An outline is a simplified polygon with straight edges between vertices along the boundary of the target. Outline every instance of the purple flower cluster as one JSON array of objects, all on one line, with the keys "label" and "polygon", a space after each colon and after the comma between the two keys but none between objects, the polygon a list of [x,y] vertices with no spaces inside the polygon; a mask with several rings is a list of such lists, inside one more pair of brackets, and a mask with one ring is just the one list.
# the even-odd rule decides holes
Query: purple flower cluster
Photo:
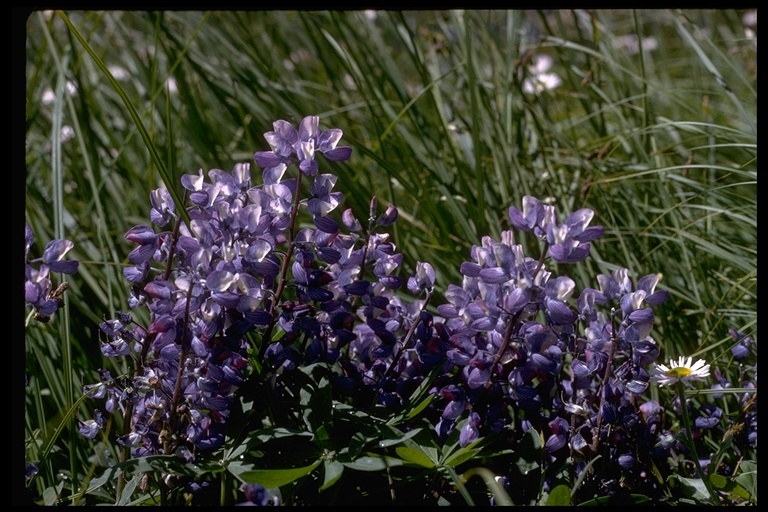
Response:
[{"label": "purple flower cluster", "polygon": [[[106,412],[120,411],[129,421],[129,430],[117,440],[121,445],[132,448],[135,456],[175,452],[192,461],[196,450],[209,451],[222,446],[223,431],[236,390],[243,382],[249,366],[247,333],[256,330],[265,332],[260,351],[278,367],[294,368],[294,342],[301,336],[310,336],[308,354],[319,360],[330,360],[356,336],[346,327],[350,322],[341,306],[347,297],[357,299],[377,296],[371,284],[356,277],[361,265],[369,264],[390,285],[398,279],[389,275],[402,259],[384,236],[370,237],[361,248],[359,223],[349,211],[342,214],[342,222],[354,232],[342,236],[337,222],[328,215],[341,203],[342,193],[332,191],[337,177],[317,172],[316,152],[336,161],[348,159],[352,149],[336,145],[343,134],[337,129],[318,131],[318,116],[305,117],[298,131],[285,121],[275,122],[273,131],[265,135],[274,151],[257,153],[254,158],[265,166],[262,185],[252,185],[250,165],[238,163],[231,173],[218,169],[209,170],[207,182],[202,171],[181,177],[189,198],[189,225],[177,219],[176,206],[166,188],[151,192],[151,223],[162,229],[176,220],[175,231],[158,231],[150,225],[135,225],[124,236],[134,246],[123,274],[132,287],[128,303],[131,308],[147,307],[151,319],[146,326],[135,323],[131,314],[118,311],[117,318],[103,322],[99,327],[106,336],[101,352],[108,358],[130,356],[138,363],[133,377],[118,383],[107,370],[100,370],[101,382],[84,388],[92,397],[106,400]],[[91,439],[105,423],[99,410],[93,419],[80,423],[81,433]],[[297,228],[296,216],[300,207],[307,207],[316,228]],[[283,179],[288,164],[296,161],[303,173],[297,178]],[[308,197],[301,200],[301,175],[313,176]],[[390,209],[378,221],[385,226],[397,217]],[[269,344],[271,330],[283,331],[281,339]],[[328,268],[319,269],[316,260]]]},{"label": "purple flower cluster", "polygon": [[[235,394],[249,377],[263,379],[280,398],[282,378],[299,368],[320,362],[333,368],[333,399],[394,414],[403,411],[417,387],[430,377],[432,401],[423,413],[432,424],[436,438],[444,443],[456,430],[461,448],[501,432],[541,431],[551,464],[569,454],[582,465],[597,452],[605,456],[604,469],[650,482],[652,461],[638,458],[641,448],[663,462],[677,446],[663,426],[663,407],[641,400],[651,381],[647,368],[659,357],[659,346],[651,336],[655,308],[669,297],[654,273],[633,281],[625,267],[597,276],[597,288],[580,287],[567,275],[554,276],[547,263],[577,263],[589,257],[590,243],[602,236],[603,226],[590,226],[595,212],[583,207],[559,222],[555,208],[530,196],[508,210],[509,223],[519,232],[502,231],[499,241],[485,235],[460,268],[463,282],[446,286],[443,304],[432,305],[436,273],[428,262],[416,262],[414,276],[400,277],[403,257],[385,230],[399,218],[393,204],[380,211],[377,199],[372,198],[366,224],[349,209],[339,212],[344,194],[334,190],[338,177],[319,171],[318,153],[335,162],[349,159],[352,149],[339,145],[341,129],[319,130],[318,116],[308,116],[296,128],[281,119],[264,135],[272,150],[255,152],[254,161],[262,169],[260,185],[253,182],[249,163],[237,164],[230,173],[219,169],[182,176],[181,183],[187,193],[190,223],[182,221],[167,189],[151,192],[150,225],[133,226],[124,237],[134,246],[123,274],[131,286],[129,307],[149,309],[149,323],[140,325],[133,314],[122,312],[100,324],[104,357],[131,357],[136,366],[133,375],[119,380],[100,369],[100,383],[85,386],[84,392],[105,401],[104,411],[125,416],[126,430],[117,441],[138,456],[175,453],[188,461],[222,446]],[[696,417],[697,429],[715,428],[724,414],[716,408],[703,408]],[[44,262],[52,268],[74,270],[59,261],[70,246],[59,243],[46,250]],[[91,420],[79,423],[82,435],[93,439],[106,422],[99,409]],[[42,298],[49,295],[38,275],[28,270],[28,280],[36,276],[41,289],[28,290],[28,301],[49,312]],[[514,237],[532,233],[544,248],[533,258]],[[734,358],[750,348],[751,339],[735,333]],[[264,504],[263,487],[246,488],[248,503]],[[253,360],[265,371],[251,375]],[[300,169],[294,177],[286,174],[292,164]]]}]

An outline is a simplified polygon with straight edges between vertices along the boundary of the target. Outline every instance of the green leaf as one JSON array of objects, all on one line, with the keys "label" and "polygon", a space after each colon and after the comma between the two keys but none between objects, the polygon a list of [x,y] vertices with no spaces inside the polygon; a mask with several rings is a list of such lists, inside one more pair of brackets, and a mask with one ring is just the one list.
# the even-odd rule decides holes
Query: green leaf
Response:
[{"label": "green leaf", "polygon": [[313,433],[295,429],[289,429],[281,427],[271,428],[260,430],[251,434],[250,438],[248,442],[248,447],[266,443],[273,439],[278,439],[288,437],[298,436],[311,438]]},{"label": "green leaf", "polygon": [[344,468],[343,464],[335,460],[325,460],[323,464],[324,471],[323,482],[319,489],[321,491],[325,490],[333,485],[341,478]]},{"label": "green leaf", "polygon": [[456,487],[468,506],[475,506],[474,500],[467,489],[462,478],[458,475],[452,467],[446,466],[442,466],[439,472],[447,474],[450,482]]},{"label": "green leaf", "polygon": [[291,483],[306,476],[319,466],[322,461],[318,460],[312,464],[302,467],[286,469],[260,469],[243,472],[238,477],[243,481],[251,484],[256,483],[260,484],[266,488],[277,488]]},{"label": "green leaf", "polygon": [[44,505],[49,506],[54,505],[60,494],[63,489],[64,482],[62,481],[57,484],[55,488],[51,487],[46,488],[43,492],[43,497]]},{"label": "green leaf", "polygon": [[549,495],[546,502],[547,506],[571,506],[571,492],[567,485],[562,484],[557,486],[549,492]]},{"label": "green leaf", "polygon": [[320,446],[326,448],[331,436],[329,431],[331,430],[330,426],[326,424],[323,424],[316,428],[314,433],[313,440]]},{"label": "green leaf", "polygon": [[179,476],[199,476],[205,473],[201,468],[196,465],[187,463],[175,455],[155,455],[130,460],[111,466],[100,476],[90,481],[88,488],[85,492],[87,494],[107,483],[113,481],[122,474],[130,475],[143,473],[160,472],[173,474]]},{"label": "green leaf", "polygon": [[473,447],[480,441],[480,438],[466,447],[458,450],[445,459],[446,460],[442,463],[447,466],[455,467],[475,457],[482,449]]},{"label": "green leaf", "polygon": [[438,462],[431,458],[421,449],[418,447],[401,446],[396,448],[396,452],[403,460],[414,463],[427,468],[434,468]]},{"label": "green leaf", "polygon": [[225,455],[225,460],[230,461],[238,459],[242,455],[248,450],[248,443],[240,443],[230,450],[227,451]]},{"label": "green leaf", "polygon": [[428,406],[435,397],[435,395],[425,395],[431,387],[433,382],[441,372],[441,368],[439,364],[417,388],[411,395],[407,401],[405,410],[400,414],[387,421],[387,425],[394,426],[402,422],[416,417],[422,410]]},{"label": "green leaf", "polygon": [[250,463],[245,463],[241,461],[233,461],[226,466],[226,470],[237,478],[241,480],[240,475],[246,472],[254,470],[254,465]]},{"label": "green leaf", "polygon": [[116,504],[118,506],[124,506],[129,504],[131,500],[130,499],[139,482],[142,477],[142,474],[136,474],[127,482],[120,496],[120,498]]},{"label": "green leaf", "polygon": [[710,481],[716,489],[726,492],[734,496],[747,500],[751,499],[751,494],[742,486],[733,480],[717,473],[710,475]]},{"label": "green leaf", "polygon": [[352,436],[349,442],[348,448],[350,456],[354,457],[361,453],[370,440],[370,439],[361,432],[355,432]]},{"label": "green leaf", "polygon": [[685,496],[694,500],[709,503],[711,499],[705,484],[702,479],[689,478],[674,474],[668,478],[677,480],[681,483],[683,492]]},{"label": "green leaf", "polygon": [[755,461],[743,461],[740,466],[741,471],[738,476],[734,477],[734,480],[749,492],[752,501],[757,501],[757,465]]},{"label": "green leaf", "polygon": [[389,457],[384,457],[373,455],[361,457],[352,462],[346,462],[342,464],[351,469],[362,471],[382,471],[389,467],[397,467],[403,465],[404,461],[400,459]]},{"label": "green leaf", "polygon": [[385,439],[379,442],[378,445],[381,448],[392,446],[403,442],[406,440],[411,438],[420,433],[422,430],[421,428],[417,428],[408,432],[401,437],[392,439]]}]

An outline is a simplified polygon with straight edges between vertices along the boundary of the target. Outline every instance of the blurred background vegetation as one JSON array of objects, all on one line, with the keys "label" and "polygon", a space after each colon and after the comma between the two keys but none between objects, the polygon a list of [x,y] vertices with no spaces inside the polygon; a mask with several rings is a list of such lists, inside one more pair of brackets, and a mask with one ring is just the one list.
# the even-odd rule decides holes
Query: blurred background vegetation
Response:
[{"label": "blurred background vegetation", "polygon": [[[554,205],[562,217],[581,207],[591,207],[607,235],[593,244],[591,261],[554,269],[573,277],[579,287],[597,287],[596,274],[627,266],[633,279],[656,272],[672,297],[659,311],[655,335],[665,360],[682,355],[704,357],[726,372],[737,373],[729,358],[731,326],[756,338],[757,105],[756,10],[722,10],[260,11],[119,11],[33,12],[26,23],[26,217],[36,233],[36,256],[52,238],[69,238],[76,244],[71,256],[82,261],[78,274],[68,279],[67,305],[50,324],[26,327],[26,412],[27,460],[45,459],[40,471],[48,476],[92,471],[96,459],[110,453],[96,453],[63,416],[78,398],[83,384],[98,381],[96,370],[109,364],[100,354],[98,323],[126,307],[128,287],[121,274],[131,248],[122,236],[131,226],[149,223],[149,191],[162,185],[161,172],[128,106],[132,107],[176,188],[180,175],[251,161],[254,181],[261,182],[252,153],[269,148],[262,136],[278,118],[297,124],[306,115],[320,115],[322,128],[341,128],[354,156],[346,163],[321,162],[321,171],[339,175],[335,190],[345,193],[343,206],[365,219],[372,194],[400,209],[392,240],[405,256],[405,278],[421,260],[436,268],[438,292],[461,280],[459,266],[485,234],[496,239],[510,226],[506,210],[528,193]],[[539,256],[534,239],[521,238],[528,255]]]}]

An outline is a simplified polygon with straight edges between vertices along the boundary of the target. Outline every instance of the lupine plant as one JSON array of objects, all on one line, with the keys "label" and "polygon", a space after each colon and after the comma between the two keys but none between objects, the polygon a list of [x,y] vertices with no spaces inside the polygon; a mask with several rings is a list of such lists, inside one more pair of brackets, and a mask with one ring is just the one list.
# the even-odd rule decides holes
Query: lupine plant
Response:
[{"label": "lupine plant", "polygon": [[[124,238],[134,246],[123,273],[127,283],[126,308],[100,324],[102,356],[128,361],[125,375],[99,368],[82,391],[90,416],[78,421],[80,433],[95,442],[119,444],[119,459],[104,467],[81,492],[89,501],[140,504],[332,505],[352,500],[357,504],[569,505],[574,504],[743,504],[757,500],[749,478],[756,470],[738,456],[756,448],[756,366],[744,365],[739,395],[718,374],[716,366],[683,358],[660,365],[661,343],[653,337],[654,308],[669,298],[656,273],[633,276],[621,265],[587,283],[577,283],[566,271],[588,257],[604,232],[589,207],[566,214],[527,194],[505,212],[509,228],[497,240],[485,235],[471,250],[461,268],[462,282],[438,283],[431,263],[417,261],[414,275],[400,276],[403,257],[389,232],[399,210],[372,197],[368,212],[342,211],[343,193],[335,188],[339,178],[324,168],[351,158],[352,148],[340,145],[341,129],[320,129],[319,116],[307,116],[296,127],[281,119],[264,135],[270,149],[254,153],[254,162],[182,176],[183,204],[177,204],[165,187],[150,193],[149,222],[129,229]],[[44,271],[28,267],[26,298],[37,316],[50,316],[59,304]],[[60,261],[72,244],[56,240],[42,258],[50,270],[72,273],[78,264]],[[749,360],[753,340],[733,329],[733,358]],[[720,431],[728,446],[705,445],[706,431]],[[712,378],[715,384],[699,396],[685,385]],[[736,413],[725,415],[717,400],[730,404],[736,395]],[[677,396],[667,396],[658,386],[676,385]]]}]

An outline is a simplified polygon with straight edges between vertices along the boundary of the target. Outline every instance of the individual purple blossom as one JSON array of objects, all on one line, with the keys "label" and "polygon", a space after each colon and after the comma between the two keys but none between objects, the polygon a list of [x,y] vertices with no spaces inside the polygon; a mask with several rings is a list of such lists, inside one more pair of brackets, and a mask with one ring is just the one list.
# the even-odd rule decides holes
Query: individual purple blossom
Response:
[{"label": "individual purple blossom", "polygon": [[410,277],[409,278],[407,284],[408,289],[413,293],[417,293],[423,290],[429,291],[433,288],[435,280],[435,271],[430,263],[418,261],[416,264],[416,274]]},{"label": "individual purple blossom", "polygon": [[728,333],[737,343],[731,347],[731,353],[735,359],[742,359],[748,355],[751,347],[754,342],[753,338],[732,328],[729,328]]},{"label": "individual purple blossom", "polygon": [[719,407],[713,404],[704,404],[700,409],[701,415],[695,418],[694,423],[695,427],[701,429],[711,429],[719,424],[724,414],[723,410]]},{"label": "individual purple blossom", "polygon": [[150,192],[150,200],[152,207],[150,211],[150,220],[155,224],[162,227],[166,225],[170,220],[174,218],[175,204],[168,190],[164,188],[160,188]]},{"label": "individual purple blossom", "polygon": [[531,231],[537,227],[541,228],[541,224],[545,216],[545,212],[544,205],[535,197],[527,195],[523,197],[523,208],[522,212],[514,206],[510,206],[508,210],[508,215],[513,226],[522,231]]},{"label": "individual purple blossom", "polygon": [[557,417],[548,423],[550,429],[552,434],[547,439],[545,446],[548,453],[553,454],[568,444],[568,439],[569,425],[567,420],[561,417]]},{"label": "individual purple blossom", "polygon": [[25,467],[25,481],[27,482],[33,478],[39,471],[38,467],[35,463],[31,462],[26,462]]},{"label": "individual purple blossom", "polygon": [[72,275],[77,271],[80,263],[76,260],[63,260],[64,256],[74,247],[74,243],[69,240],[58,239],[50,241],[46,246],[42,259],[44,264],[47,265],[51,272],[59,272]]},{"label": "individual purple blossom", "polygon": [[473,411],[470,414],[466,425],[461,429],[459,437],[459,445],[463,448],[476,440],[480,437],[480,433],[479,429],[481,422],[481,418],[479,414]]},{"label": "individual purple blossom", "polygon": [[272,496],[270,492],[260,484],[244,484],[242,489],[245,496],[246,501],[237,503],[237,506],[265,506],[269,505],[272,498]]},{"label": "individual purple blossom", "polygon": [[628,453],[623,453],[618,457],[617,461],[619,466],[623,469],[629,471],[634,467],[637,462],[637,458],[631,453],[627,452]]},{"label": "individual purple blossom", "polygon": [[88,439],[93,439],[104,426],[106,422],[100,410],[96,409],[94,412],[94,418],[85,421],[77,420],[78,428],[81,435]]},{"label": "individual purple blossom", "polygon": [[128,255],[129,262],[135,265],[141,265],[147,262],[154,257],[161,244],[161,240],[151,227],[144,225],[140,225],[130,228],[125,235],[126,240],[138,246]]},{"label": "individual purple blossom", "polygon": [[385,227],[390,225],[394,223],[398,217],[398,212],[397,208],[393,205],[389,205],[383,213],[376,218],[375,225],[381,227]]}]

